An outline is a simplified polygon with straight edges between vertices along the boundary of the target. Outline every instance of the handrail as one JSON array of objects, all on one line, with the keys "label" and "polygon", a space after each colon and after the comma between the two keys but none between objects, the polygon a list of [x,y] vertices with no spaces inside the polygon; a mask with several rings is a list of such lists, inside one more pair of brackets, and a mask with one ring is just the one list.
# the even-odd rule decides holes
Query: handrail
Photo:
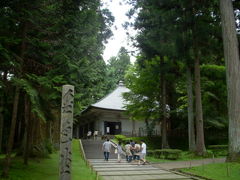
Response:
[{"label": "handrail", "polygon": [[117,148],[117,144],[113,141],[111,139],[110,141],[114,148]]},{"label": "handrail", "polygon": [[81,139],[79,139],[79,141],[80,149],[82,153],[81,153],[85,162],[87,161],[84,149],[82,143]]},{"label": "handrail", "polygon": [[[110,140],[111,143],[116,150],[117,148],[117,143],[113,142],[115,141]],[[124,148],[122,147],[123,154],[126,155],[126,152]]]}]

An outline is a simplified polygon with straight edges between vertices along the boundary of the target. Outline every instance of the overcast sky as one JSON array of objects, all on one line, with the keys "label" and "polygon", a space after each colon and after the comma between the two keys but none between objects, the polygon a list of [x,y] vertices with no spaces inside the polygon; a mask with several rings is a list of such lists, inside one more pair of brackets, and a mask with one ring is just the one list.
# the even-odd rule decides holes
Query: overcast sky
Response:
[{"label": "overcast sky", "polygon": [[[132,46],[131,48],[131,43],[128,39],[126,34],[126,30],[122,27],[122,24],[124,24],[124,22],[129,21],[128,17],[125,15],[131,7],[130,6],[123,3],[122,0],[102,0],[103,4],[104,2],[104,7],[108,8],[112,13],[112,14],[115,18],[115,20],[114,24],[111,29],[112,29],[113,35],[108,41],[108,43],[104,45],[106,47],[104,52],[103,57],[106,63],[112,56],[116,56],[119,50],[122,46],[129,50],[129,51],[133,51],[134,50]],[[133,35],[137,33],[132,29],[129,33]],[[135,59],[132,55],[131,58],[132,63]]]}]

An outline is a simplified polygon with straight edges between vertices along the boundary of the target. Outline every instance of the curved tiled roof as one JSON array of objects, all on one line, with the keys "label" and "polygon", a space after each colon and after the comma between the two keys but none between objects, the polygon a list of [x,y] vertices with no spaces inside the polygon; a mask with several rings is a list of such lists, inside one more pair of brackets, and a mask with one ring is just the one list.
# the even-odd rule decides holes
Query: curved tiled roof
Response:
[{"label": "curved tiled roof", "polygon": [[122,111],[127,110],[124,107],[124,106],[126,102],[123,97],[122,94],[123,93],[131,91],[127,88],[121,83],[120,83],[116,89],[112,92],[106,96],[105,97],[94,104],[91,105],[91,107],[94,107],[103,109],[118,110]]}]

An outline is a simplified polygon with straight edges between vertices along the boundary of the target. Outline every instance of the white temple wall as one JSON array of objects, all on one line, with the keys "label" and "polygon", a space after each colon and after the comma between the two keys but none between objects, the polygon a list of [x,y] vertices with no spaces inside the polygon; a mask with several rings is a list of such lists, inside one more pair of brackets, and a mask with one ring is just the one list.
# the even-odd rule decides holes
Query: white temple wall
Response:
[{"label": "white temple wall", "polygon": [[[118,114],[110,113],[106,114],[103,114],[97,118],[99,119],[95,121],[95,130],[98,130],[100,135],[104,135],[104,123],[105,121],[110,122],[121,122],[121,128],[122,132],[121,134],[125,135],[130,136],[132,135],[133,125],[133,121],[128,119],[125,115],[125,117]],[[146,136],[146,126],[144,121],[135,121],[135,131],[137,134],[137,136],[141,135],[142,136]],[[158,136],[160,132],[160,128],[158,124],[155,128],[157,131]]]}]

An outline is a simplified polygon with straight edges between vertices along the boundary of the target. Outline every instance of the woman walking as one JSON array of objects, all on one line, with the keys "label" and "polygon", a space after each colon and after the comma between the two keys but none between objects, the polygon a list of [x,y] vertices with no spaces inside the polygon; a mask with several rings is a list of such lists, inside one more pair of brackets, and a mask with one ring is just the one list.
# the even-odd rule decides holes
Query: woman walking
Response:
[{"label": "woman walking", "polygon": [[118,160],[119,164],[121,161],[121,155],[123,154],[122,145],[121,147],[121,142],[119,142],[117,146],[117,150]]}]

